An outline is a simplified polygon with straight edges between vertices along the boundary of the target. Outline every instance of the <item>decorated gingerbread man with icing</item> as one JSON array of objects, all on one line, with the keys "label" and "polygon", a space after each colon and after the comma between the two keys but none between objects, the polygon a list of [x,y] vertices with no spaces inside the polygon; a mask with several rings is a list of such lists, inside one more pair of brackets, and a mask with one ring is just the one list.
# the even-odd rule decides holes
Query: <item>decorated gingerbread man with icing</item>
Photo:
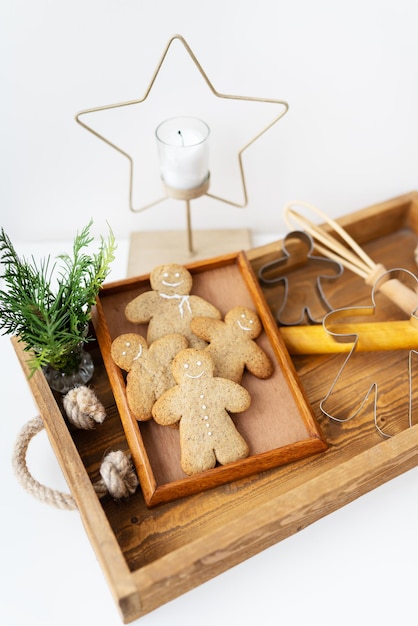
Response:
[{"label": "decorated gingerbread man with icing", "polygon": [[134,333],[126,333],[115,338],[111,346],[111,355],[114,362],[122,369],[128,372],[126,380],[126,394],[129,407],[135,418],[139,421],[145,421],[152,418],[152,407],[157,398],[161,396],[166,390],[175,385],[175,381],[172,372],[172,360],[179,351],[187,347],[187,341],[185,337],[177,333],[170,334],[155,341],[149,348],[146,340],[141,335]]},{"label": "decorated gingerbread man with icing", "polygon": [[186,337],[190,347],[203,348],[208,344],[202,339],[197,337],[191,330],[190,323],[194,316],[203,316],[220,319],[221,315],[217,308],[199,296],[190,294],[193,282],[192,275],[184,266],[176,264],[166,264],[155,267],[150,275],[150,282],[152,290],[140,294],[126,306],[125,313],[128,320],[135,323],[148,323],[147,338],[149,346],[157,339],[169,333],[179,333]]},{"label": "decorated gingerbread man with icing", "polygon": [[179,424],[182,469],[186,474],[191,475],[213,468],[217,462],[223,465],[245,458],[249,453],[248,445],[237,429],[228,411],[236,413],[244,411],[249,408],[251,401],[248,391],[240,385],[229,379],[214,377],[214,366],[212,358],[205,351],[188,348],[179,352],[173,360],[172,371],[177,384],[162,395],[153,406],[152,413],[156,422],[163,425]]},{"label": "decorated gingerbread man with icing", "polygon": [[254,340],[262,333],[262,326],[259,318],[255,311],[243,306],[236,306],[227,313],[224,321],[200,317],[194,318],[191,322],[191,328],[195,334],[209,343],[205,349],[211,356],[215,365],[215,375],[233,380],[240,384],[245,368],[257,377],[263,379],[269,378],[273,372],[273,363],[265,352]]}]

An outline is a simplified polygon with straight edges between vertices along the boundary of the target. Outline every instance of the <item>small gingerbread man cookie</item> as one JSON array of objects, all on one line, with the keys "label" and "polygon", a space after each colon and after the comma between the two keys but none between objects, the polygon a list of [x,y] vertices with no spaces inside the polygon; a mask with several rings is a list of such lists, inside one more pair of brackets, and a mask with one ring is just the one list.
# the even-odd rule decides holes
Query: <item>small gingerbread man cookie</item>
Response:
[{"label": "small gingerbread man cookie", "polygon": [[152,413],[156,422],[163,425],[171,425],[179,423],[181,454],[181,465],[184,472],[189,475],[195,474],[215,467],[217,461],[223,465],[245,458],[249,453],[249,447],[237,429],[228,412],[241,412],[249,408],[251,401],[248,391],[239,384],[224,378],[214,377],[214,366],[211,356],[204,351],[189,348],[179,352],[173,360],[172,371],[177,384],[162,395],[153,406]]},{"label": "small gingerbread man cookie", "polygon": [[126,380],[126,394],[129,407],[135,418],[139,421],[146,421],[152,418],[152,407],[157,398],[161,396],[166,390],[175,385],[171,367],[173,359],[177,353],[187,347],[187,339],[178,333],[170,334],[156,341],[149,348],[146,341],[141,335],[134,333],[128,333],[118,336],[111,344],[111,355],[114,362],[122,369],[128,372]]},{"label": "small gingerbread man cookie", "polygon": [[245,368],[258,378],[265,379],[270,377],[273,372],[273,364],[270,359],[260,346],[254,340],[262,333],[262,326],[258,315],[250,309],[242,306],[236,306],[227,313],[224,321],[201,317],[195,318],[191,321],[191,328],[195,334],[209,343],[205,349],[211,356],[215,365],[215,376],[233,379],[237,384],[241,382]]},{"label": "small gingerbread man cookie", "polygon": [[135,323],[148,323],[147,340],[149,345],[159,338],[169,333],[179,333],[187,337],[189,347],[202,348],[206,346],[206,342],[199,338],[191,331],[190,324],[191,319],[196,316],[203,316],[220,319],[221,314],[216,307],[197,295],[190,295],[193,281],[192,276],[185,267],[177,264],[166,264],[155,267],[150,275],[150,282],[152,290],[139,295],[126,306],[125,313],[128,320]]}]

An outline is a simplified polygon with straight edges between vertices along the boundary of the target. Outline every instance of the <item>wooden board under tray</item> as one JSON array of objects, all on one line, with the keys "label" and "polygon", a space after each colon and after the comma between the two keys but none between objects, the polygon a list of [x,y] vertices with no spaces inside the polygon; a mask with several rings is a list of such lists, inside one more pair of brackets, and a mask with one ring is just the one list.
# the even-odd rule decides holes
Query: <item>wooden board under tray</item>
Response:
[{"label": "wooden board under tray", "polygon": [[106,286],[101,290],[93,316],[93,324],[140,482],[146,503],[151,506],[189,495],[324,451],[327,447],[296,374],[292,363],[245,253],[236,253],[209,260],[196,262],[187,266],[193,278],[192,294],[201,297],[215,306],[223,316],[234,306],[245,306],[257,311],[264,330],[256,341],[269,356],[274,365],[273,375],[265,381],[245,372],[241,383],[251,394],[251,406],[244,413],[232,415],[236,427],[249,445],[250,452],[247,458],[186,477],[181,468],[179,430],[159,425],[152,419],[138,422],[130,410],[126,394],[126,382],[122,371],[113,361],[110,350],[111,343],[118,336],[125,333],[137,333],[146,337],[148,324],[135,324],[128,321],[124,312],[126,305],[140,294],[151,290],[149,275],[120,281]]},{"label": "wooden board under tray", "polygon": [[[112,449],[129,449],[115,400],[97,342],[90,345],[96,366],[91,386],[105,405],[108,417],[103,424],[91,432],[72,429],[65,419],[59,396],[51,392],[41,371],[28,380],[54,450],[75,500],[90,540],[103,569],[124,623],[136,619],[294,533],[418,464],[418,425],[385,439],[379,436],[367,412],[346,424],[331,422],[319,411],[319,403],[328,389],[341,355],[303,355],[292,358],[300,380],[329,447],[325,452],[228,483],[149,509],[140,490],[124,502],[116,502],[108,496],[99,501],[93,487],[104,453]],[[414,192],[340,218],[339,222],[359,241],[376,261],[405,266],[415,272],[414,250],[418,237],[418,193]],[[369,303],[370,293],[361,280],[347,271],[328,296],[334,307]],[[249,251],[248,256],[254,269],[275,256],[282,245],[278,242]],[[400,374],[396,367],[387,376],[387,390],[397,389]],[[24,370],[27,374],[26,354],[17,340],[12,341]],[[359,380],[352,379],[350,392],[355,393]],[[265,292],[267,301],[272,294]]]}]

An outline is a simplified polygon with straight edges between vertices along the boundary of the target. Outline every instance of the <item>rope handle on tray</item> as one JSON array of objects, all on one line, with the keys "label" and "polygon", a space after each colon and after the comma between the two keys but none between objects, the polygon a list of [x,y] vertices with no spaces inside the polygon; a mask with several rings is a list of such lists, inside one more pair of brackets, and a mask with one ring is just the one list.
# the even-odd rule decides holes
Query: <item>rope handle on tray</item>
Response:
[{"label": "rope handle on tray", "polygon": [[29,444],[33,437],[43,430],[44,426],[41,417],[37,416],[28,422],[22,429],[15,445],[12,461],[14,471],[20,485],[29,493],[41,501],[61,509],[68,510],[74,510],[78,508],[73,497],[69,494],[46,487],[36,480],[29,471],[26,461],[26,456]]},{"label": "rope handle on tray", "polygon": [[[16,441],[12,459],[12,463],[18,482],[29,493],[41,501],[64,510],[74,510],[78,508],[72,495],[44,486],[32,476],[26,462],[27,450],[32,439],[45,428],[41,417],[37,416],[24,425]],[[100,478],[93,485],[97,495],[101,498],[108,494],[117,499],[123,499],[134,493],[138,485],[138,481],[129,456],[120,450],[107,452],[100,466]],[[104,408],[91,390],[85,387],[79,387],[70,391],[64,399],[64,405],[70,422],[80,428],[91,429],[94,423],[101,423],[105,418]],[[86,401],[87,399],[90,410],[86,411]]]}]

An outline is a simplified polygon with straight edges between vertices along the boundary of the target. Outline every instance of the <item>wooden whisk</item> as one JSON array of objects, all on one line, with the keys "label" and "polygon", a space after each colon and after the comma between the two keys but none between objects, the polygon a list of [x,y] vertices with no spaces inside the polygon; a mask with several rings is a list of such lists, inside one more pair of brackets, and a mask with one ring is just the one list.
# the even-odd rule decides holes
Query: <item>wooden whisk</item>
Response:
[{"label": "wooden whisk", "polygon": [[[390,273],[382,264],[374,262],[351,236],[335,221],[330,218],[318,208],[306,202],[293,202],[286,205],[284,209],[284,217],[288,226],[294,230],[294,222],[314,239],[316,250],[321,254],[338,262],[346,268],[363,278],[368,285],[376,285],[377,290],[383,293],[406,314],[410,316],[418,308],[418,296],[416,292],[409,288],[397,278],[390,278]],[[342,243],[325,230],[295,210],[294,205],[298,205],[307,209],[316,214],[341,237]]]}]

